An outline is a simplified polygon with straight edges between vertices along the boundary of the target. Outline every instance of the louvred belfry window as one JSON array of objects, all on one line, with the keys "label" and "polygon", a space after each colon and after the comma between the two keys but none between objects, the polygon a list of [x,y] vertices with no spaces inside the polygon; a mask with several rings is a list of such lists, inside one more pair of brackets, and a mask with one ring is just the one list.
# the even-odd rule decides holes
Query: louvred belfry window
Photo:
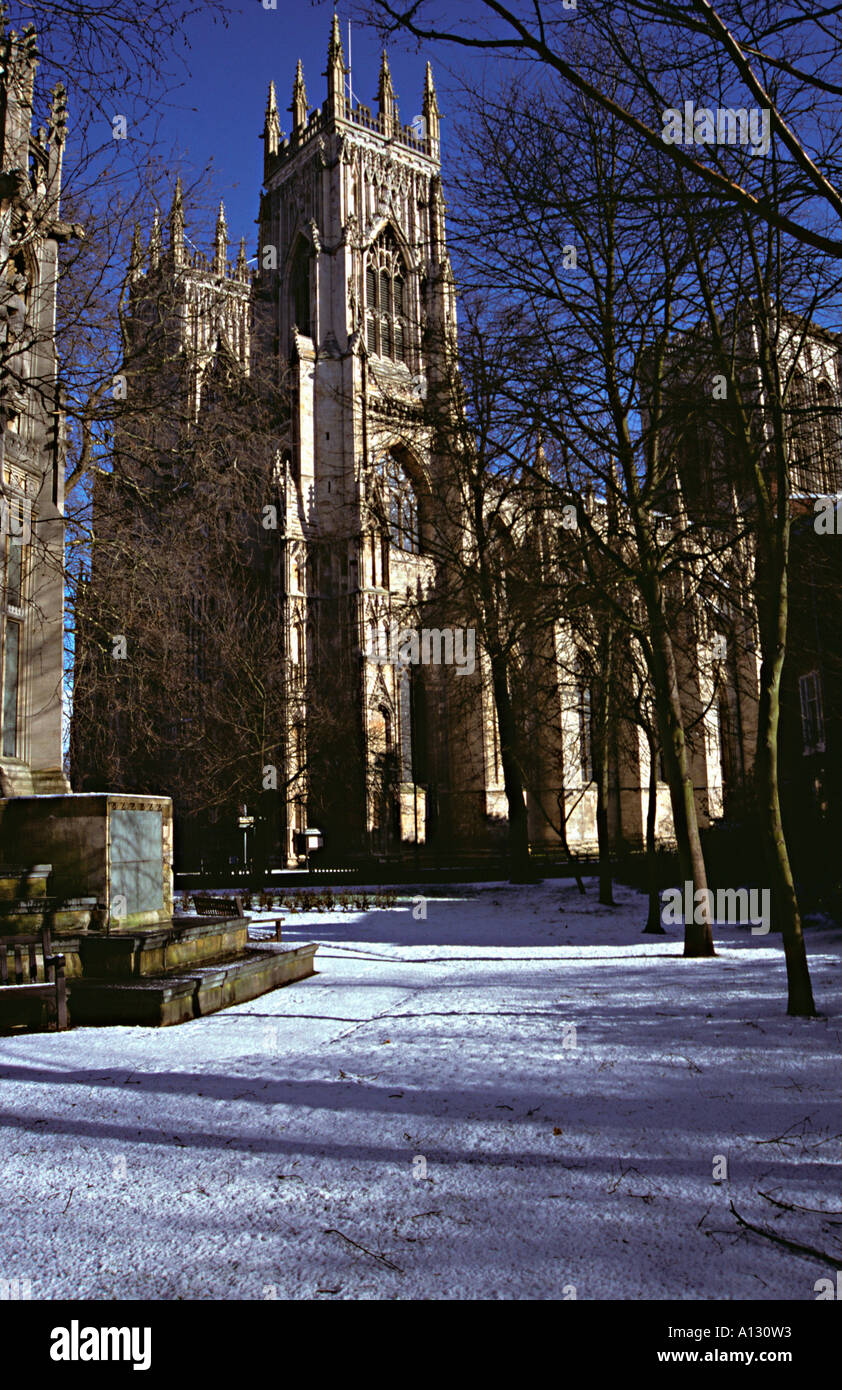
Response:
[{"label": "louvred belfry window", "polygon": [[406,313],[407,301],[405,265],[393,233],[387,230],[369,250],[366,269],[366,343],[369,352],[399,362],[405,362],[407,350],[407,330]]}]

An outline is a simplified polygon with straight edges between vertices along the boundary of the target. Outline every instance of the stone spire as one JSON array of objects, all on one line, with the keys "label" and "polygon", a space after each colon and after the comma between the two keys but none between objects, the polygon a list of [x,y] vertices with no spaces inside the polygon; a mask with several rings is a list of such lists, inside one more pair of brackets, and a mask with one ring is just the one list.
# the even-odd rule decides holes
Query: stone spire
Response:
[{"label": "stone spire", "polygon": [[160,263],[162,246],[161,228],[159,211],[157,206],[154,213],[152,227],[150,235],[149,252],[149,259],[150,269],[157,269]]},{"label": "stone spire", "polygon": [[396,96],[391,76],[387,54],[385,49],[382,54],[381,66],[378,87],[378,100],[381,123],[384,134],[390,138],[395,132],[398,125],[398,112]]},{"label": "stone spire", "polygon": [[53,216],[58,217],[61,191],[63,156],[66,139],[67,117],[67,104],[66,89],[60,81],[51,91],[48,126],[48,136],[49,152],[47,177],[50,208]]},{"label": "stone spire", "polygon": [[423,112],[426,136],[430,146],[430,153],[438,159],[440,148],[440,113],[438,105],[431,64],[427,61],[423,102]]},{"label": "stone spire", "polygon": [[334,12],[328,52],[327,81],[327,109],[334,115],[344,115],[344,85],[346,69],[342,45],[338,15]]},{"label": "stone spire", "polygon": [[235,270],[235,275],[237,279],[244,282],[248,280],[248,266],[247,262],[245,237],[240,239],[238,255]]},{"label": "stone spire", "polygon": [[170,247],[174,265],[178,266],[183,263],[184,255],[184,244],[185,222],[181,177],[178,175],[169,217]]},{"label": "stone spire", "polygon": [[293,132],[298,135],[307,126],[308,104],[301,60],[299,57],[293,87],[292,102],[290,108],[293,120]]},{"label": "stone spire", "polygon": [[430,180],[430,197],[429,206],[431,257],[433,261],[437,263],[442,261],[446,253],[445,216],[445,204],[441,178],[437,175]]},{"label": "stone spire", "polygon": [[228,239],[228,232],[223,201],[220,202],[215,234],[214,249],[214,271],[217,276],[225,277],[227,269]]},{"label": "stone spire", "polygon": [[12,29],[3,45],[2,64],[4,75],[5,109],[3,115],[3,162],[6,169],[29,170],[29,143],[32,124],[32,109],[35,75],[38,63],[35,29],[29,24],[20,36]]},{"label": "stone spire", "polygon": [[140,276],[143,259],[143,252],[139,222],[135,222],[134,231],[129,261],[129,281],[135,281]]},{"label": "stone spire", "polygon": [[17,48],[17,54],[19,62],[18,70],[20,79],[21,101],[31,109],[33,100],[35,77],[38,63],[36,27],[30,23],[23,29]]},{"label": "stone spire", "polygon": [[264,147],[264,156],[277,155],[282,135],[274,81],[270,81],[263,131]]}]

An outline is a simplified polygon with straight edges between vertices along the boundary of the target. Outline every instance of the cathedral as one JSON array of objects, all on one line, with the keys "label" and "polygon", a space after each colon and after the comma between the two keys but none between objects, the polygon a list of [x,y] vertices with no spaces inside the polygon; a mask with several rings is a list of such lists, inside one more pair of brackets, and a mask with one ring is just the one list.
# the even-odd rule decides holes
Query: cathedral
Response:
[{"label": "cathedral", "polygon": [[[234,420],[237,383],[280,394],[284,404],[260,445],[265,486],[254,545],[255,569],[270,576],[265,666],[284,717],[259,757],[256,749],[227,805],[189,808],[169,781],[186,755],[175,741],[152,769],[143,766],[144,736],[122,723],[108,679],[100,679],[92,724],[113,730],[112,744],[128,752],[119,765],[105,766],[74,715],[74,790],[122,789],[174,795],[177,857],[187,867],[248,861],[290,868],[320,847],[326,864],[360,857],[452,859],[505,851],[508,807],[488,661],[450,567],[470,531],[441,420],[456,411],[456,292],[447,248],[437,96],[428,64],[420,119],[402,124],[387,58],[383,54],[376,113],[351,99],[338,21],[333,18],[323,106],[311,109],[300,62],[293,78],[290,133],[283,132],[274,82],[270,88],[263,129],[264,159],[256,269],[250,269],[244,244],[232,264],[224,208],[220,208],[210,257],[188,242],[180,182],[164,227],[156,213],[147,247],[136,234],[129,274],[127,342],[134,347],[147,334],[143,377],[150,396],[180,403],[148,427],[143,468],[118,429],[112,477],[98,479],[93,532],[102,547],[117,512],[103,500],[121,479],[141,477],[154,495],[188,435],[220,409]],[[592,850],[597,839],[588,682],[558,678],[560,669],[576,670],[569,634],[558,633],[544,654],[553,668],[550,715],[526,717],[529,747],[523,756],[529,839],[534,849]],[[610,751],[608,822],[614,843],[640,847],[645,837],[650,757],[642,731],[627,722]],[[701,727],[693,766],[704,822],[722,814],[722,749],[702,636],[686,675]],[[95,547],[90,590],[105,593],[115,577]],[[667,787],[658,781],[658,837],[669,838],[671,825]],[[205,665],[194,641],[188,654],[198,680]],[[89,674],[77,662],[77,710]],[[171,693],[153,724],[167,722]]]},{"label": "cathedral", "polygon": [[[326,101],[311,110],[300,63],[293,82],[290,134],[283,134],[274,84],[270,88],[264,127],[264,186],[260,201],[257,270],[249,271],[244,245],[230,264],[224,207],[220,206],[212,257],[188,248],[180,183],[164,227],[156,215],[147,249],[136,237],[130,269],[127,336],[136,343],[154,319],[161,332],[149,339],[147,385],[179,398],[183,420],[198,423],[239,376],[282,390],[285,403],[268,462],[263,552],[270,548],[287,717],[272,757],[254,769],[255,784],[228,813],[180,826],[185,840],[239,844],[233,821],[254,823],[261,858],[289,866],[304,857],[306,830],[316,828],[330,855],[398,853],[445,845],[471,851],[493,846],[505,832],[499,780],[484,733],[488,720],[481,671],[472,659],[474,633],[448,611],[433,538],[441,532],[449,481],[434,422],[455,347],[455,291],[447,250],[440,162],[439,113],[431,69],[428,65],[421,123],[402,125],[386,56],[380,73],[378,113],[350,101],[337,19],[329,43]],[[93,789],[105,776],[81,736],[73,740],[76,789]],[[114,473],[150,473],[117,432]],[[154,456],[177,447],[177,426],[163,420],[154,427]],[[102,503],[106,480],[98,480],[98,537],[105,538],[113,508]],[[418,649],[407,661],[389,659],[399,633]],[[92,587],[108,588],[107,566],[94,560]]]},{"label": "cathedral", "polygon": [[[290,430],[282,448],[281,501],[286,551],[282,586],[291,675],[303,688],[329,690],[358,712],[357,748],[337,749],[332,760],[312,756],[307,801],[293,798],[288,817],[289,852],[308,818],[324,833],[325,843],[385,853],[436,842],[477,848],[487,836],[480,687],[477,677],[430,665],[403,665],[384,660],[387,637],[408,608],[433,610],[443,578],[432,551],[441,516],[433,515],[448,487],[447,462],[438,448],[431,406],[447,369],[441,360],[455,342],[455,295],[446,246],[440,163],[439,113],[431,71],[427,69],[421,128],[402,125],[386,56],[380,72],[377,115],[348,98],[343,47],[336,18],[329,42],[326,101],[311,112],[300,63],[293,82],[290,137],[282,136],[274,85],[270,89],[264,128],[264,188],[260,204],[256,312],[263,339],[289,376]],[[355,759],[351,798],[330,796],[338,760]]]}]

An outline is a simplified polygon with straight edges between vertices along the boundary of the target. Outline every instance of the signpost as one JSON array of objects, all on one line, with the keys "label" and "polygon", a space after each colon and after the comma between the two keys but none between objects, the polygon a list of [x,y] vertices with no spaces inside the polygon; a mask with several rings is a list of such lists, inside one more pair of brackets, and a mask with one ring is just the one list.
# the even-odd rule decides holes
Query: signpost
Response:
[{"label": "signpost", "polygon": [[238,825],[243,831],[243,873],[248,874],[249,865],[248,852],[248,832],[254,825],[255,821],[255,817],[247,813],[247,806],[241,805],[238,820]]}]

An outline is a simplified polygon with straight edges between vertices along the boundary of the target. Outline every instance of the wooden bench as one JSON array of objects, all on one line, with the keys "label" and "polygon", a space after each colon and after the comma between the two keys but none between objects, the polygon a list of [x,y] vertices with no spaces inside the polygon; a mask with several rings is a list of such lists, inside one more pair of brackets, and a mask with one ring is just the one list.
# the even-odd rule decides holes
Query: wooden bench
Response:
[{"label": "wooden bench", "polygon": [[[207,893],[193,893],[193,901],[197,915],[202,916],[236,918],[246,918],[240,896],[229,897]],[[281,941],[281,926],[284,917],[278,917],[260,925],[267,925],[274,926],[275,940]]]},{"label": "wooden bench", "polygon": [[[65,971],[65,958],[62,954],[53,955],[50,928],[45,926],[38,934],[0,937],[0,1022],[2,1022],[5,1002],[9,1004],[14,1013],[14,1005],[28,998],[45,1000],[47,1004],[48,1028],[52,1031],[61,1031],[69,1028]],[[36,948],[41,945],[43,980],[39,981]],[[9,956],[11,952],[14,964],[14,980],[9,981]],[[28,980],[24,979],[25,963],[28,967]]]}]

